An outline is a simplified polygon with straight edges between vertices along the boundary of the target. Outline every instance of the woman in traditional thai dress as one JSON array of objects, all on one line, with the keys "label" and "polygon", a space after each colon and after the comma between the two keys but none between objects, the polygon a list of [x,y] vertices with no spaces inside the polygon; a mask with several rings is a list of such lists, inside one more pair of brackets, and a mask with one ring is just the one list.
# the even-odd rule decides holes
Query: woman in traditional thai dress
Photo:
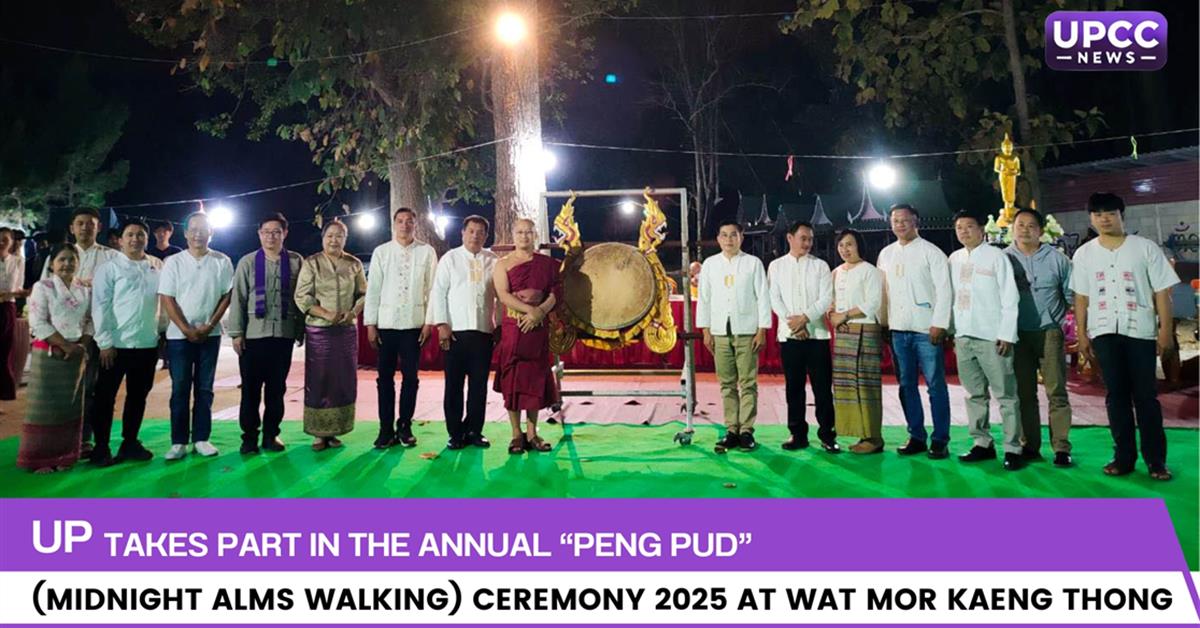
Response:
[{"label": "woman in traditional thai dress", "polygon": [[[21,266],[10,259],[13,241],[12,230],[8,228],[0,228],[0,400],[7,401],[15,400],[19,381],[13,362],[16,341],[25,342],[25,338],[16,339],[16,328],[17,318],[16,299],[25,297],[28,293],[23,290]],[[0,414],[6,413],[0,408]]]},{"label": "woman in traditional thai dress", "polygon": [[304,431],[314,437],[311,449],[318,451],[342,446],[338,436],[348,433],[354,429],[357,389],[357,318],[364,306],[367,284],[361,261],[344,251],[348,234],[346,226],[339,221],[332,221],[324,225],[322,233],[323,251],[307,258],[302,265],[296,284],[295,297],[299,310],[306,315]]},{"label": "woman in traditional thai dress", "polygon": [[[551,356],[549,348],[549,329],[545,319],[558,303],[560,290],[559,263],[550,257],[536,252],[537,232],[533,221],[519,218],[513,226],[514,251],[498,261],[493,274],[497,296],[505,308],[498,351],[499,359],[493,388],[502,394],[512,429],[512,438],[508,450],[510,454],[519,454],[526,450],[549,451],[553,447],[537,434],[537,413],[558,401],[557,385],[551,369]],[[521,428],[521,412],[526,414],[526,429]]]},{"label": "woman in traditional thai dress", "polygon": [[861,454],[879,453],[883,451],[881,369],[882,330],[879,319],[883,311],[883,275],[876,267],[863,259],[865,244],[863,237],[856,231],[848,229],[839,234],[836,240],[837,250],[844,263],[833,271],[834,299],[829,318],[835,334],[833,366],[833,387],[836,432],[841,435],[858,436],[860,441],[849,448],[852,453]]},{"label": "woman in traditional thai dress", "polygon": [[60,244],[51,253],[49,267],[52,275],[34,285],[29,303],[30,330],[33,337],[32,368],[17,460],[17,466],[39,473],[48,473],[69,468],[79,459],[85,392],[84,372],[87,353],[85,346],[93,334],[90,312],[91,288],[74,284],[74,276],[79,263],[78,254],[72,245]]}]

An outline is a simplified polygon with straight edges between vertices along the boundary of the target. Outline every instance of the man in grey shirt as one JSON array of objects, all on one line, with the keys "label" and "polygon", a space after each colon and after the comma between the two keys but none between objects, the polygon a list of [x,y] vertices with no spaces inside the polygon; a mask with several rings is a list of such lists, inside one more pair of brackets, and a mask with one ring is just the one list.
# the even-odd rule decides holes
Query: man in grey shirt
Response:
[{"label": "man in grey shirt", "polygon": [[265,405],[261,420],[262,449],[278,452],[285,449],[279,435],[284,411],[284,396],[294,347],[303,343],[304,318],[297,308],[294,297],[295,284],[303,261],[302,256],[283,247],[288,231],[288,221],[281,214],[271,214],[259,223],[260,249],[241,258],[234,274],[228,331],[239,359],[242,382],[239,420],[242,431],[241,454],[259,454],[260,402]]},{"label": "man in grey shirt", "polygon": [[1068,435],[1071,422],[1071,411],[1066,384],[1067,376],[1062,323],[1074,298],[1070,283],[1071,261],[1054,247],[1041,242],[1045,220],[1037,210],[1023,209],[1016,214],[1013,224],[1013,243],[1006,250],[1014,265],[1014,275],[1020,296],[1018,320],[1018,339],[1014,360],[1023,434],[1022,457],[1025,461],[1040,460],[1041,430],[1036,378],[1040,369],[1049,403],[1049,426],[1055,466],[1068,467],[1073,463]]}]

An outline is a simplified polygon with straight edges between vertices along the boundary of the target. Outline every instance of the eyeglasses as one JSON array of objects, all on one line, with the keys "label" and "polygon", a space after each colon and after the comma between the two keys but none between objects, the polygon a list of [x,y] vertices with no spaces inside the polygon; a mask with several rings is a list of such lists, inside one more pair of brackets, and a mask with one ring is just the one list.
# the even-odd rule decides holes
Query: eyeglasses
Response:
[{"label": "eyeglasses", "polygon": [[271,237],[281,237],[285,233],[281,230],[259,230],[260,235]]}]

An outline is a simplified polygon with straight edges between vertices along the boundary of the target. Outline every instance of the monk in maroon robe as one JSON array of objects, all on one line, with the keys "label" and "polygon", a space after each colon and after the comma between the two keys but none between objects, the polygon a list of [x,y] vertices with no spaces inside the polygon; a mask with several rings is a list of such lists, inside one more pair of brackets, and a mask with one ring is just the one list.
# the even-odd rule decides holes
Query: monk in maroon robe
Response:
[{"label": "monk in maroon robe", "polygon": [[[536,252],[537,233],[532,220],[520,219],[513,226],[515,250],[495,265],[494,279],[497,295],[505,309],[498,352],[499,361],[494,383],[494,389],[502,394],[509,417],[513,435],[508,453],[518,454],[528,450],[549,451],[552,445],[538,436],[536,427],[538,412],[557,402],[559,397],[556,382],[552,372],[547,315],[557,305],[560,290],[559,265],[553,258]],[[521,430],[521,411],[526,413],[526,428]]]}]

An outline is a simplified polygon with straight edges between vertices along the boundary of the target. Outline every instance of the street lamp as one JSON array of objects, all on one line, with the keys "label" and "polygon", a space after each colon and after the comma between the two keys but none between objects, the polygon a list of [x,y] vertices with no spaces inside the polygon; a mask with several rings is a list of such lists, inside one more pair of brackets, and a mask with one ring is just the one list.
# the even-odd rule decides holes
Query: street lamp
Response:
[{"label": "street lamp", "polygon": [[555,153],[547,149],[543,149],[542,158],[542,170],[547,173],[554,171],[558,164],[558,159]]},{"label": "street lamp", "polygon": [[232,223],[234,218],[232,210],[224,204],[217,204],[211,211],[207,212],[210,227],[215,230],[229,227]]},{"label": "street lamp", "polygon": [[882,162],[874,165],[867,171],[867,178],[870,185],[875,188],[883,190],[889,189],[895,185],[897,178],[897,174],[894,168],[887,164]]},{"label": "street lamp", "polygon": [[518,44],[526,38],[528,34],[528,30],[524,19],[518,14],[511,12],[505,12],[498,17],[496,24],[496,34],[499,40],[503,43],[510,46]]},{"label": "street lamp", "polygon": [[357,216],[354,224],[357,229],[362,232],[371,232],[377,227],[377,219],[374,213],[364,213]]},{"label": "street lamp", "polygon": [[450,223],[450,219],[447,215],[431,210],[428,214],[428,218],[434,226],[435,230],[439,237],[444,238],[446,229]]},{"label": "street lamp", "polygon": [[634,215],[637,209],[637,206],[635,202],[631,200],[625,200],[620,203],[620,210],[624,215],[629,216]]}]

